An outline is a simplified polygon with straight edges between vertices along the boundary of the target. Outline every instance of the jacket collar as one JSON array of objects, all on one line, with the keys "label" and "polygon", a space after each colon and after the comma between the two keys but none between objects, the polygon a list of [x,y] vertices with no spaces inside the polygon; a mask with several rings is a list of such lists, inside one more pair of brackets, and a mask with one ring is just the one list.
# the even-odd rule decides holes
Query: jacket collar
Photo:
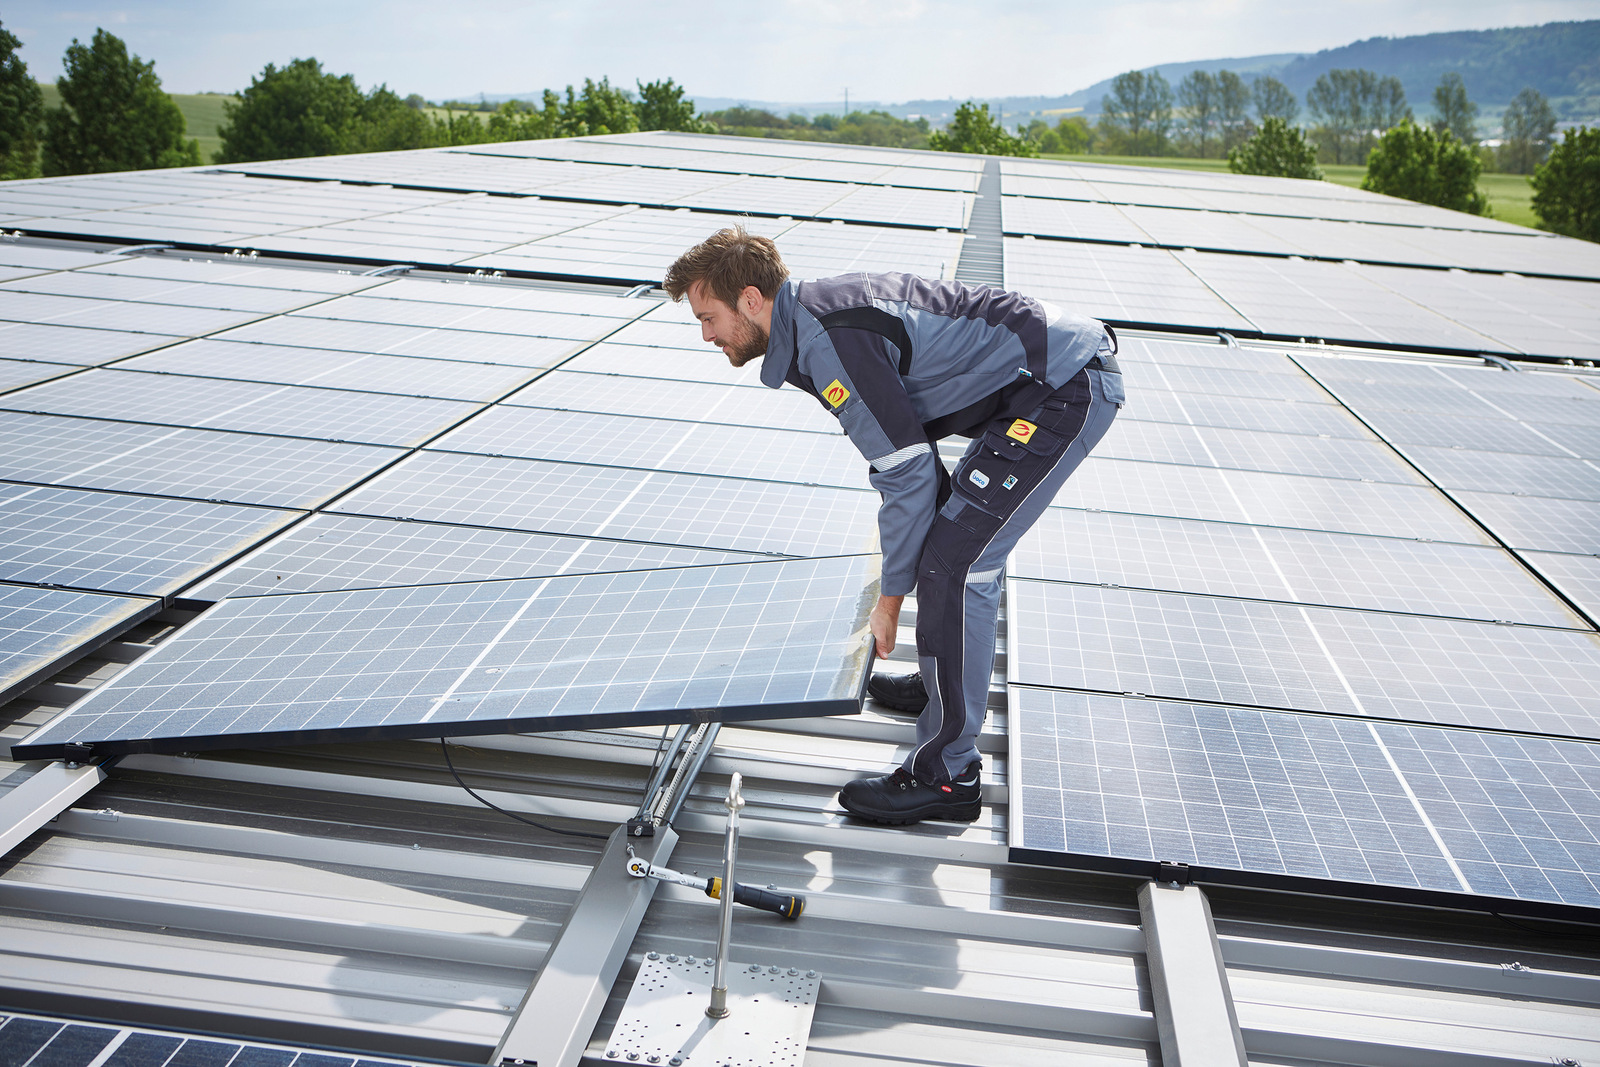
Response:
[{"label": "jacket collar", "polygon": [[763,358],[760,377],[765,386],[775,389],[780,388],[788,376],[797,356],[797,345],[795,315],[798,283],[791,279],[781,285],[774,297],[767,352]]}]

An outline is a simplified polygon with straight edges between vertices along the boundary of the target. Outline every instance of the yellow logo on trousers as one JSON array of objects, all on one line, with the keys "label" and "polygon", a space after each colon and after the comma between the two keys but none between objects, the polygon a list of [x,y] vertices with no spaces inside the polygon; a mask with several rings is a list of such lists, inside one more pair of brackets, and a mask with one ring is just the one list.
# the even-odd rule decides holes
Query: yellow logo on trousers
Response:
[{"label": "yellow logo on trousers", "polygon": [[1006,436],[1024,443],[1029,441],[1037,428],[1035,424],[1023,419],[1016,419],[1007,432]]}]

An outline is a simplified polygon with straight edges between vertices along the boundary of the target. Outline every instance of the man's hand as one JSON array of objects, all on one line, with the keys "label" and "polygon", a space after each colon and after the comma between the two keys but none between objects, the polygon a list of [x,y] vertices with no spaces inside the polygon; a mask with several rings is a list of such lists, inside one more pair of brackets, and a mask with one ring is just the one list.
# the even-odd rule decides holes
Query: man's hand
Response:
[{"label": "man's hand", "polygon": [[895,647],[899,616],[904,598],[903,596],[880,596],[869,616],[869,626],[875,642],[877,658],[886,658]]}]

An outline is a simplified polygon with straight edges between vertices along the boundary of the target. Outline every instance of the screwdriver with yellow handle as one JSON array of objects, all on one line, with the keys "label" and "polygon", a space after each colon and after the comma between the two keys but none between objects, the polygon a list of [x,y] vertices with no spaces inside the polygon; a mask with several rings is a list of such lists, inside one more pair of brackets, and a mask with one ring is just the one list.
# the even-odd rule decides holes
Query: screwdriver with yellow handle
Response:
[{"label": "screwdriver with yellow handle", "polygon": [[[733,886],[733,898],[736,903],[772,912],[786,920],[793,921],[799,917],[805,906],[805,899],[802,895],[785,893],[770,887],[764,889],[735,882]],[[628,874],[640,878],[651,878],[700,890],[713,899],[721,899],[723,878],[685,874],[652,864],[636,856],[629,845],[627,866]]]}]

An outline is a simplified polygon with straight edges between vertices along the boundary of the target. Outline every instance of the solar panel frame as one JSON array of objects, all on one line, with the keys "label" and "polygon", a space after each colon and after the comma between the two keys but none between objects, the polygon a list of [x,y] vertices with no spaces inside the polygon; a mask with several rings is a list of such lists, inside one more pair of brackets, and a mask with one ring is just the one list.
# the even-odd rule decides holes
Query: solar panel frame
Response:
[{"label": "solar panel frame", "polygon": [[162,610],[164,604],[158,599],[0,583],[0,703],[4,703],[73,661]]},{"label": "solar panel frame", "polygon": [[[224,599],[141,660],[12,747],[14,758],[56,758],[78,743],[104,754],[399,738],[432,737],[842,714],[859,711],[872,653],[864,622],[877,590],[876,561],[864,556],[409,587]],[[359,638],[330,648],[329,635]]]}]

